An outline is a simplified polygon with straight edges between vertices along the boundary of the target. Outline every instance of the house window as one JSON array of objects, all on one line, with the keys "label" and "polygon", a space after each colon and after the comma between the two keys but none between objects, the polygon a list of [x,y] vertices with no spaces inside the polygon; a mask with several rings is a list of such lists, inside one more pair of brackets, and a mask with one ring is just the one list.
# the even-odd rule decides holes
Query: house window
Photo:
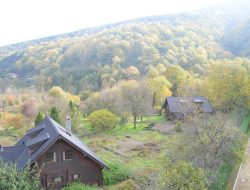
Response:
[{"label": "house window", "polygon": [[78,174],[74,174],[73,173],[72,178],[74,181],[79,179],[80,175]]},{"label": "house window", "polygon": [[59,177],[53,177],[52,180],[54,183],[62,182],[63,181],[63,177],[61,176],[57,176]]},{"label": "house window", "polygon": [[57,161],[57,157],[56,152],[48,152],[46,155],[45,162],[46,160],[46,163],[52,162],[56,162]]},{"label": "house window", "polygon": [[63,160],[73,160],[73,151],[71,150],[65,150],[67,151],[63,151]]}]

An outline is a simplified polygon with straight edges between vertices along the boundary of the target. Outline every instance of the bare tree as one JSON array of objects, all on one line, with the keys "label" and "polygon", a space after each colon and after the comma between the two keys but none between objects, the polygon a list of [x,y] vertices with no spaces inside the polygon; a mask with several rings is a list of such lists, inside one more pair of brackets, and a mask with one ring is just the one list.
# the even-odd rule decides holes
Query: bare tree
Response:
[{"label": "bare tree", "polygon": [[193,126],[189,131],[183,134],[182,142],[179,145],[179,156],[189,160],[196,166],[204,169],[210,171],[215,171],[222,162],[225,156],[235,157],[236,160],[238,156],[231,148],[232,146],[237,147],[241,147],[244,142],[243,139],[244,137],[236,126],[236,123],[227,115],[221,113],[217,113],[214,115],[210,115],[200,114],[193,117],[189,124]]},{"label": "bare tree", "polygon": [[151,109],[152,95],[151,97],[150,90],[146,84],[141,82],[139,83],[135,81],[127,81],[121,85],[121,98],[122,104],[121,109],[128,112],[132,114],[133,118],[133,124],[135,129],[136,127],[137,121],[137,117],[142,115],[146,115]]}]

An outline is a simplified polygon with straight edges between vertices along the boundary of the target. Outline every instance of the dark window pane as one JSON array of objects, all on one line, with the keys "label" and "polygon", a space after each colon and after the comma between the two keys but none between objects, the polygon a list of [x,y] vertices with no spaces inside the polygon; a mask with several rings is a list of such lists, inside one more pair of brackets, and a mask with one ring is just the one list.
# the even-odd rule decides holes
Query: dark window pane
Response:
[{"label": "dark window pane", "polygon": [[46,161],[47,162],[56,162],[56,152],[50,152],[46,154],[45,162]]},{"label": "dark window pane", "polygon": [[71,150],[67,150],[63,152],[63,160],[72,160],[73,158],[73,151]]}]

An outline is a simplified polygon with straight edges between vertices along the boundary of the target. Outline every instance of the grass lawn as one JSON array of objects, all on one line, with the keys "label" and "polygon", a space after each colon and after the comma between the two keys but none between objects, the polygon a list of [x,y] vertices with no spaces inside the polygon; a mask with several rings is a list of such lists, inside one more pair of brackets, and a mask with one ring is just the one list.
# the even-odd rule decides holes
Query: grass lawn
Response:
[{"label": "grass lawn", "polygon": [[[175,133],[170,135],[158,133],[158,132],[147,130],[144,129],[150,123],[162,123],[166,122],[165,116],[159,116],[155,115],[153,116],[144,117],[142,122],[138,120],[136,130],[134,127],[132,122],[132,118],[130,118],[128,123],[122,125],[120,124],[115,128],[109,131],[94,133],[86,118],[82,120],[83,124],[81,128],[78,129],[80,135],[84,142],[90,146],[94,151],[99,156],[104,160],[106,164],[112,168],[116,164],[125,166],[126,170],[129,174],[129,178],[134,179],[138,172],[145,170],[160,170],[162,167],[162,162],[167,152],[173,150],[174,146],[179,139],[179,134]],[[113,188],[114,185],[103,186],[106,188]],[[90,134],[92,135],[84,135],[84,133]]]}]

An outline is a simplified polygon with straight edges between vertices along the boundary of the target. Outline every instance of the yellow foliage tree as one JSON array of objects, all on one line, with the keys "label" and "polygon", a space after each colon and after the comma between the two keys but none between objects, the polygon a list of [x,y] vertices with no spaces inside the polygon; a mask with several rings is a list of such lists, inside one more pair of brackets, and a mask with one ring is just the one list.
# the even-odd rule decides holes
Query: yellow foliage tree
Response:
[{"label": "yellow foliage tree", "polygon": [[244,107],[249,108],[250,106],[250,89],[249,85],[250,81],[249,75],[247,71],[241,64],[234,63],[220,62],[222,63],[217,63],[213,65],[209,73],[207,78],[205,79],[204,88],[205,93],[216,107],[223,109],[231,110],[236,106]]},{"label": "yellow foliage tree", "polygon": [[165,78],[167,77],[161,76],[157,76],[159,77],[150,78],[146,81],[148,81],[148,84],[151,90],[153,95],[153,99],[152,106],[155,108],[160,108],[162,105],[166,97],[167,96],[171,96],[172,94],[172,93],[169,88],[171,87],[171,83]]},{"label": "yellow foliage tree", "polygon": [[79,103],[80,101],[80,97],[76,95],[74,95],[68,92],[65,92],[62,88],[58,86],[56,86],[52,87],[49,91],[49,94],[55,97],[61,98],[60,97],[64,98],[68,101],[71,101],[75,103]]},{"label": "yellow foliage tree", "polygon": [[14,114],[6,112],[0,112],[0,128],[4,130],[5,131],[6,131],[11,128],[20,128],[22,126],[23,120],[23,116],[20,114]]}]

